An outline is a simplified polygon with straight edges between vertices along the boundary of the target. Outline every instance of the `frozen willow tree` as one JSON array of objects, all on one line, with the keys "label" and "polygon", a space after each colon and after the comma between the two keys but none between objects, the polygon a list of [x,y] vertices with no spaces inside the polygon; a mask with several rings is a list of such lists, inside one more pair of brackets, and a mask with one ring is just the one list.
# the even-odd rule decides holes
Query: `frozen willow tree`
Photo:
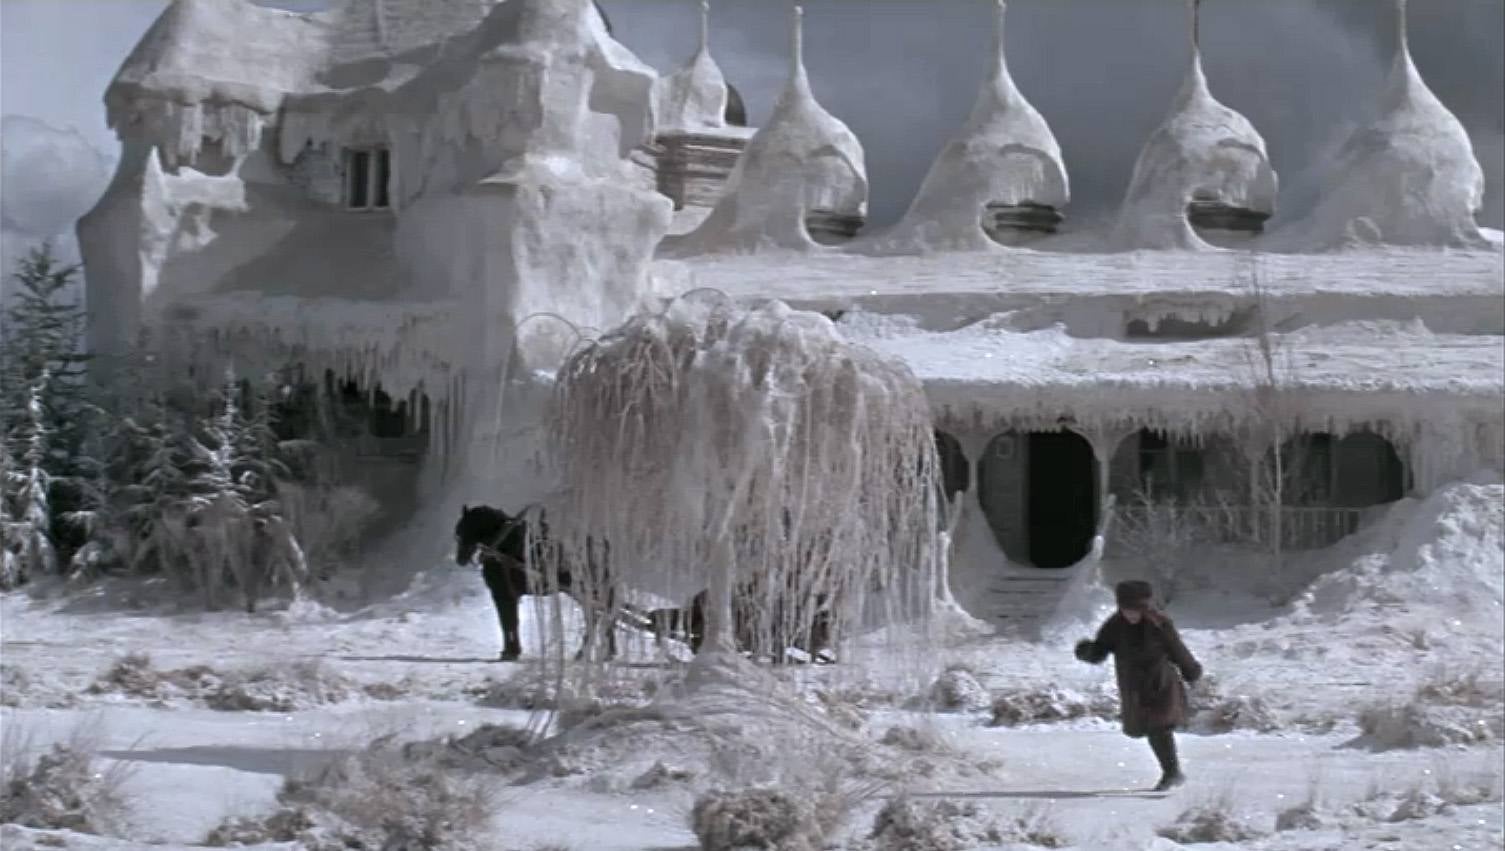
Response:
[{"label": "frozen willow tree", "polygon": [[574,354],[559,372],[550,438],[562,487],[547,515],[560,564],[580,575],[580,566],[606,552],[616,582],[681,602],[708,590],[702,665],[748,648],[778,658],[786,648],[826,633],[848,647],[859,634],[907,623],[921,637],[944,576],[939,468],[928,405],[920,383],[905,365],[844,341],[827,318],[772,302],[747,312],[717,294],[701,290],[673,302],[660,314],[640,315]]}]

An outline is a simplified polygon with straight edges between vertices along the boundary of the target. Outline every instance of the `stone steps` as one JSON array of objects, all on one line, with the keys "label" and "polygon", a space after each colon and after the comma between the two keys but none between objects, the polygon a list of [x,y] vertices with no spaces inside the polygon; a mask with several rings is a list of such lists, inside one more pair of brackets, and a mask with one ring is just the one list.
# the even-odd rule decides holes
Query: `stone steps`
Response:
[{"label": "stone steps", "polygon": [[998,625],[1003,634],[1025,638],[1036,638],[1044,622],[1055,610],[1076,574],[1072,569],[1049,570],[1032,568],[1014,568],[996,577],[989,584],[987,591],[988,619]]}]

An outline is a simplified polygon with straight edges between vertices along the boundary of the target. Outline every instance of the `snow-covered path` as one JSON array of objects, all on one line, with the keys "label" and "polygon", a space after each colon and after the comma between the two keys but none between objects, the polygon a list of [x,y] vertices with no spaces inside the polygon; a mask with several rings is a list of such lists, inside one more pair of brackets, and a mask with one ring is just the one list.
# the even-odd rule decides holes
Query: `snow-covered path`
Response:
[{"label": "snow-covered path", "polygon": [[[1147,745],[1121,736],[1100,699],[1111,694],[1111,669],[1077,664],[1068,652],[1074,626],[1042,644],[986,636],[958,640],[929,650],[930,673],[844,665],[780,672],[787,685],[818,705],[834,692],[856,735],[900,782],[885,788],[972,804],[1002,822],[1047,813],[1057,835],[1086,850],[1182,848],[1155,834],[1193,807],[1216,801],[1266,835],[1223,847],[1281,851],[1328,849],[1499,849],[1505,841],[1501,685],[1502,486],[1459,485],[1431,500],[1400,503],[1380,524],[1319,555],[1330,565],[1293,606],[1274,607],[1226,576],[1210,587],[1191,581],[1172,607],[1187,641],[1217,680],[1216,699],[1250,712],[1228,732],[1179,736],[1190,785],[1162,797],[1143,793],[1158,774]],[[450,571],[426,576],[408,593],[351,615],[307,605],[261,614],[177,614],[148,607],[128,613],[121,600],[140,586],[106,586],[95,601],[13,594],[0,597],[0,723],[9,749],[22,739],[35,749],[84,734],[103,765],[128,763],[133,840],[193,844],[229,816],[266,815],[286,774],[367,747],[380,736],[418,742],[494,724],[537,722],[521,703],[531,666],[487,661],[496,650],[496,621],[477,577]],[[485,848],[524,851],[550,841],[578,851],[694,848],[686,817],[697,789],[717,771],[674,724],[622,726],[617,748],[570,755],[515,783],[497,775],[496,826]],[[1367,707],[1394,701],[1449,715],[1455,745],[1361,747],[1359,715]],[[915,685],[950,665],[965,665],[985,698],[973,711],[935,712],[913,706]],[[1077,706],[1070,719],[995,728],[987,698]],[[618,669],[622,699],[639,706],[667,669],[637,662]],[[1314,786],[1323,800],[1317,828],[1273,831],[1278,813],[1304,802]],[[1488,802],[1442,807],[1430,794],[1483,784]],[[645,767],[657,763],[698,774],[695,780],[638,785]],[[868,800],[847,820],[851,834],[865,834],[880,801]],[[1461,697],[1418,697],[1428,683],[1463,683],[1472,690]],[[41,834],[7,827],[5,848],[43,847]],[[776,741],[764,754],[796,764],[811,754]],[[731,714],[744,740],[762,735],[756,716]],[[68,834],[69,848],[140,847]],[[1408,794],[1422,808],[1400,819]],[[151,657],[119,667],[130,652]]]}]

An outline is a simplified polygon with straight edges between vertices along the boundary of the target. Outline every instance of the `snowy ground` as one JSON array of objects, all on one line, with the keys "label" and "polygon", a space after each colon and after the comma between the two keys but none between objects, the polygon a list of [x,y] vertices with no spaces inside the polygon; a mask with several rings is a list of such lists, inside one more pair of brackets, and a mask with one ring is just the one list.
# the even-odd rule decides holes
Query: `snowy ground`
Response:
[{"label": "snowy ground", "polygon": [[[930,671],[855,670],[857,662],[777,675],[833,721],[831,739],[864,746],[869,759],[845,763],[852,781],[881,780],[880,794],[905,788],[922,801],[946,800],[979,808],[963,822],[1040,820],[1075,847],[1094,849],[1178,848],[1157,832],[1206,803],[1233,816],[1210,835],[1235,838],[1229,824],[1247,823],[1251,838],[1195,847],[1269,849],[1485,849],[1505,843],[1501,744],[1505,486],[1472,483],[1402,506],[1322,555],[1326,572],[1287,605],[1272,605],[1269,587],[1246,576],[1222,591],[1192,580],[1170,609],[1216,682],[1199,699],[1212,708],[1180,742],[1191,785],[1168,795],[1145,794],[1157,771],[1145,744],[1121,737],[1111,719],[1110,670],[1075,663],[1068,642],[1086,627],[1062,626],[1046,644],[1027,644],[989,637],[959,638],[932,652]],[[100,766],[127,765],[128,841],[6,826],[4,847],[128,848],[150,843],[193,846],[226,817],[268,814],[285,775],[308,770],[388,734],[406,742],[463,734],[481,725],[537,722],[522,705],[531,666],[490,662],[498,640],[480,577],[459,568],[436,568],[401,597],[348,614],[308,605],[266,614],[186,614],[125,604],[151,589],[110,585],[91,597],[12,594],[1,600],[6,748],[38,748],[88,732]],[[807,776],[824,751],[783,741],[747,752],[769,764],[729,768],[672,720],[603,716],[506,769],[480,773],[498,786],[494,825],[478,847],[530,851],[548,842],[579,851],[695,848],[686,818],[697,790],[725,775]],[[677,676],[673,667],[646,655],[620,668],[612,686],[618,701],[644,703],[652,685]],[[989,694],[971,694],[958,674],[960,711],[940,711],[921,684],[952,664],[964,665]],[[753,742],[770,736],[773,715],[748,703],[707,726]],[[1367,739],[1358,726],[1361,709],[1392,700],[1415,707]],[[1305,802],[1315,787],[1320,805],[1307,827],[1275,831],[1277,815]],[[1001,697],[1023,715],[1057,720],[992,727],[988,700]],[[866,834],[881,799],[855,804],[847,832]],[[213,669],[166,685],[160,674],[196,665]],[[150,663],[104,673],[128,653],[149,653]],[[1448,804],[1437,796],[1466,802],[1482,784],[1483,802]],[[953,847],[1030,847],[985,843]]]}]

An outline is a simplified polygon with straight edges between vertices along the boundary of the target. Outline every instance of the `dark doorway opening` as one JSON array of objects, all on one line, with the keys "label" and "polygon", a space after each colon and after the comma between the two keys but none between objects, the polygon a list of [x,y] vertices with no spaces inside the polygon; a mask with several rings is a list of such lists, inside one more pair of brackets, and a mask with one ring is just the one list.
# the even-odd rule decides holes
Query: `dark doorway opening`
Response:
[{"label": "dark doorway opening", "polygon": [[1036,567],[1059,568],[1076,564],[1090,551],[1098,520],[1096,463],[1091,446],[1082,436],[1071,432],[1037,433],[1028,434],[1028,470],[1027,509],[1029,559]]}]

